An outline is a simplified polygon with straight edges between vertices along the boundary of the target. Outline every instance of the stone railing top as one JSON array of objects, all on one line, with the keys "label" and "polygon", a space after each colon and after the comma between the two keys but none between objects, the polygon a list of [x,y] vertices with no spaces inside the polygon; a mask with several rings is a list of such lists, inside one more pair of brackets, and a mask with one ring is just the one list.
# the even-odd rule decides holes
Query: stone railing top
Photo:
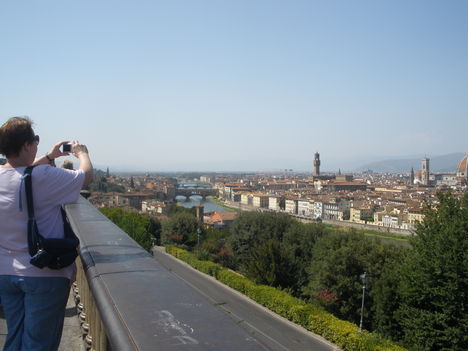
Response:
[{"label": "stone railing top", "polygon": [[101,213],[84,198],[80,198],[78,202],[65,207],[72,226],[81,241],[81,257],[88,282],[105,328],[112,351],[151,350],[222,350],[226,351],[251,350],[264,350],[249,335],[228,316],[214,306],[205,298],[154,260],[153,257]]}]

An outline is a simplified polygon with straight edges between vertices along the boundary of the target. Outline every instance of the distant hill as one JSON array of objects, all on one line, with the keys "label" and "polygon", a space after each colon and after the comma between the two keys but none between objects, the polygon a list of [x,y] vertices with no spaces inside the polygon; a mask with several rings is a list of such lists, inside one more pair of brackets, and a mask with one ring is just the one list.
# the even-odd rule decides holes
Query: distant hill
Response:
[{"label": "distant hill", "polygon": [[[392,159],[368,163],[356,169],[355,172],[361,172],[367,170],[371,170],[380,173],[408,173],[413,166],[415,172],[421,169],[421,160],[424,156],[417,158],[410,158]],[[431,172],[441,173],[448,172],[454,173],[458,164],[465,154],[463,153],[452,153],[452,154],[437,156],[427,156],[430,160],[429,168]]]}]

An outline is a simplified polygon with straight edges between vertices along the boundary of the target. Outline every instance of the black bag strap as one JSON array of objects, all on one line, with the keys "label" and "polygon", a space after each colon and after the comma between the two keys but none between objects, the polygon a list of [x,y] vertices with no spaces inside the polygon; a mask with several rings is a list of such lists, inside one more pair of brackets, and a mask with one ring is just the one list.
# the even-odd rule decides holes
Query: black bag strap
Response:
[{"label": "black bag strap", "polygon": [[28,213],[28,249],[30,256],[34,256],[41,247],[41,237],[38,231],[36,220],[35,221],[34,206],[32,188],[32,181],[31,176],[34,166],[28,166],[25,170],[23,175],[23,179],[25,186],[25,190],[27,203]]},{"label": "black bag strap", "polygon": [[23,180],[24,180],[27,203],[28,214],[29,220],[35,219],[34,206],[33,196],[32,189],[32,181],[31,179],[32,171],[35,166],[27,166],[25,170],[23,176]]}]

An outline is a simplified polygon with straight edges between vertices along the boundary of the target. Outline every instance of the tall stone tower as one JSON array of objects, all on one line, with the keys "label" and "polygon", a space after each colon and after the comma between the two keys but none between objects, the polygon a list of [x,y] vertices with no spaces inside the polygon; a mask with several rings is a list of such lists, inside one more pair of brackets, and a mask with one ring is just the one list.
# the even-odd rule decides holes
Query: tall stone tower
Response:
[{"label": "tall stone tower", "polygon": [[315,176],[319,176],[320,174],[320,164],[321,164],[320,160],[320,156],[318,152],[317,151],[314,155],[314,163],[313,161],[314,166],[314,170],[313,175]]},{"label": "tall stone tower", "polygon": [[202,205],[198,205],[200,206],[196,206],[196,217],[199,221],[203,223],[204,210],[204,206]]},{"label": "tall stone tower", "polygon": [[429,159],[425,157],[425,158],[422,159],[421,180],[423,185],[429,185]]},{"label": "tall stone tower", "polygon": [[409,185],[413,185],[414,183],[415,176],[413,167],[412,167],[410,172],[410,176]]}]

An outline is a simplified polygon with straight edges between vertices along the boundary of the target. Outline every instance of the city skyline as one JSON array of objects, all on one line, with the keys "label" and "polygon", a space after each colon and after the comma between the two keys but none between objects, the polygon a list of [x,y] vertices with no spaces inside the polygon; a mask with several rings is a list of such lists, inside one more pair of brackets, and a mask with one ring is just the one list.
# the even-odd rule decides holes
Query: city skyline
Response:
[{"label": "city skyline", "polygon": [[[353,160],[346,162],[335,163],[325,160],[325,164],[328,168],[320,168],[320,172],[326,174],[335,174],[339,172],[346,173],[366,173],[370,171],[376,173],[409,174],[412,168],[416,171],[422,169],[422,160],[427,157],[431,160],[431,164],[430,173],[439,173],[454,174],[461,159],[468,155],[468,152],[465,153],[453,153],[445,155],[411,155],[407,157],[380,159],[359,164],[353,164]],[[258,161],[253,161],[226,166],[226,163],[200,164],[187,163],[181,166],[168,167],[166,168],[162,167],[157,170],[145,168],[128,168],[124,166],[114,166],[109,169],[114,173],[131,174],[144,174],[149,173],[160,174],[185,173],[256,173],[287,174],[292,173],[314,175],[314,167],[313,162],[296,163],[292,163],[288,160],[282,160],[269,164]],[[109,168],[109,165],[98,164],[94,167],[103,171]],[[296,166],[293,168],[289,167],[281,168],[277,164],[286,164],[290,166]]]},{"label": "city skyline", "polygon": [[327,2],[239,1],[221,4],[213,1],[188,2],[114,1],[68,3],[48,1],[35,3],[17,2],[0,4],[0,43],[5,53],[1,58],[0,114],[2,123],[11,116],[28,115],[35,123],[35,130],[42,137],[38,153],[45,153],[57,140],[76,139],[88,145],[94,164],[121,170],[162,171],[254,171],[283,169],[312,170],[313,154],[320,151],[323,170],[352,169],[368,162],[404,157],[434,156],[467,151],[468,109],[468,24],[465,20],[468,4],[462,1],[443,3],[434,1],[352,2]]}]

